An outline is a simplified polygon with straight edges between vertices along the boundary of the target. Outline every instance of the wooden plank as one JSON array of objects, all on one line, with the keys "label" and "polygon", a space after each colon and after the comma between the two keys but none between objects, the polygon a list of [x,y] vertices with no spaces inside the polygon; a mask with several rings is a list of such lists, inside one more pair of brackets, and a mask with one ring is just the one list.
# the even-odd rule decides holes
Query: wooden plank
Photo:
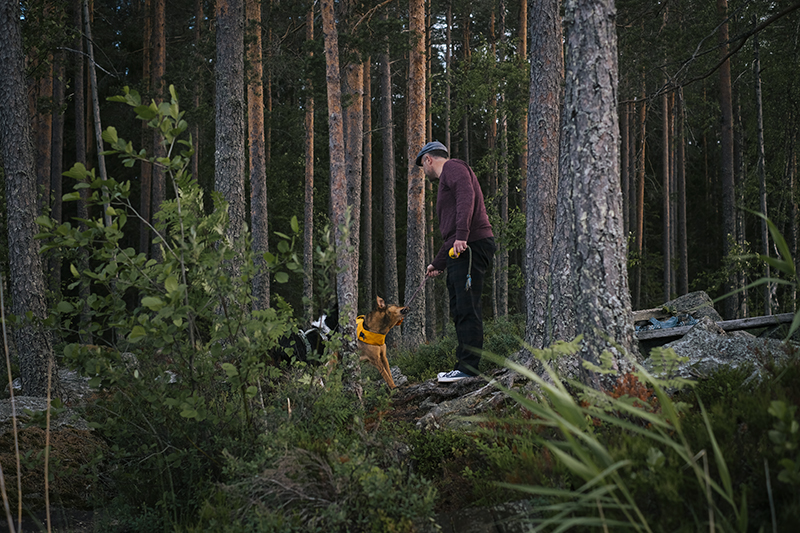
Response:
[{"label": "wooden plank", "polygon": [[[785,313],[781,314],[716,322],[724,331],[733,331],[780,325],[780,324],[791,323],[794,317],[794,313]],[[686,334],[693,326],[682,326],[681,327],[647,330],[636,332],[637,337],[640,341],[645,340],[677,338]]]}]

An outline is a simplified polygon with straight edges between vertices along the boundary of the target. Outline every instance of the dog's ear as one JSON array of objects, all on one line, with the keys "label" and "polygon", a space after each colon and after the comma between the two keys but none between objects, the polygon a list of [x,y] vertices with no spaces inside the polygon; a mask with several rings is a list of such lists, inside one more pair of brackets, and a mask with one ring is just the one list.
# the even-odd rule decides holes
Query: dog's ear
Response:
[{"label": "dog's ear", "polygon": [[378,309],[385,309],[386,307],[386,305],[383,299],[379,296],[377,296],[376,299]]}]

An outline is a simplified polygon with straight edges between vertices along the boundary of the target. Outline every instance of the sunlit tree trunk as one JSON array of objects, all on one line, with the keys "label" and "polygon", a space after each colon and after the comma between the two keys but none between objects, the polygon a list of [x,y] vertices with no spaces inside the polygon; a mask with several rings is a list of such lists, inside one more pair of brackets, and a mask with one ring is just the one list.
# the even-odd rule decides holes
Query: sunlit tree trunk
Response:
[{"label": "sunlit tree trunk", "polygon": [[355,345],[355,326],[357,310],[357,273],[353,268],[353,262],[348,256],[352,254],[352,243],[349,237],[347,183],[344,141],[344,130],[341,99],[341,78],[339,64],[338,33],[336,26],[334,10],[334,0],[321,0],[322,25],[326,60],[326,79],[328,107],[331,201],[331,217],[334,228],[334,235],[337,252],[337,291],[340,319],[344,336],[343,359],[346,387],[360,399],[362,398],[362,388],[360,384],[361,373]]},{"label": "sunlit tree trunk", "polygon": [[528,113],[531,119],[528,123],[528,158],[527,171],[525,287],[527,306],[526,315],[526,342],[534,348],[543,348],[552,337],[551,312],[550,308],[551,280],[550,270],[553,240],[555,229],[558,181],[560,116],[562,97],[562,87],[564,72],[561,19],[559,13],[559,0],[534,2],[531,6],[531,50],[530,91]]},{"label": "sunlit tree trunk", "polygon": [[263,256],[268,250],[268,230],[266,172],[266,162],[264,132],[264,109],[261,23],[261,0],[246,0],[248,74],[247,79],[248,129],[250,192],[250,213],[253,255],[257,271],[252,281],[253,310],[262,310],[270,307],[270,281]]},{"label": "sunlit tree trunk", "polygon": [[[406,281],[404,302],[408,302],[424,280],[426,264],[424,255],[425,245],[425,205],[424,201],[425,179],[421,168],[415,165],[416,154],[425,143],[425,90],[426,84],[425,77],[424,0],[409,0],[409,27],[410,41],[407,108],[407,172],[408,176],[407,197],[408,213]],[[423,298],[414,301],[415,307],[414,312],[407,315],[403,325],[403,339],[406,347],[415,348],[424,341],[424,324],[426,312]]]}]

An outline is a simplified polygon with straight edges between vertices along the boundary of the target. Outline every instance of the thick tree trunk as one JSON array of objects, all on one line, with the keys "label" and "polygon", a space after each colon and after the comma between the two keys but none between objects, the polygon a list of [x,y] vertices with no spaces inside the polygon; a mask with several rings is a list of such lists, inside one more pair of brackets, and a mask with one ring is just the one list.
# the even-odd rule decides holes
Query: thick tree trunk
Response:
[{"label": "thick tree trunk", "polygon": [[531,81],[528,114],[533,119],[528,122],[528,151],[526,203],[526,258],[525,269],[527,312],[526,342],[534,348],[543,348],[546,342],[552,339],[552,316],[550,308],[551,283],[550,273],[553,239],[555,228],[558,181],[560,118],[564,70],[561,21],[558,0],[550,0],[531,4]]},{"label": "thick tree trunk", "polygon": [[[361,205],[362,199],[363,137],[364,130],[363,107],[363,64],[359,61],[345,66],[342,87],[342,100],[349,103],[343,109],[343,116],[347,205],[349,209],[349,228],[348,235],[350,252],[346,255],[351,264],[350,268],[355,276],[354,291],[355,304],[359,304],[358,286],[359,274]],[[372,302],[363,302],[368,306]]]},{"label": "thick tree trunk", "polygon": [[347,217],[348,205],[344,141],[344,130],[341,97],[341,78],[339,64],[338,35],[334,10],[334,0],[321,0],[321,7],[323,34],[326,60],[326,78],[328,109],[331,203],[331,215],[337,252],[337,291],[340,319],[344,334],[343,358],[346,386],[361,401],[363,390],[360,383],[361,372],[355,344],[355,326],[357,310],[357,272],[353,270],[353,262],[348,256],[352,254]]},{"label": "thick tree trunk", "polygon": [[[215,188],[228,203],[229,224],[226,235],[230,241],[235,243],[243,236],[246,212],[245,197],[245,126],[244,72],[244,13],[242,0],[217,0],[216,5],[217,48],[216,53],[216,121]],[[232,276],[240,272],[237,258],[230,266]]]},{"label": "thick tree trunk", "polygon": [[[557,217],[552,270],[554,287],[553,316],[559,316],[558,339],[569,340],[579,334],[583,336],[580,359],[599,365],[601,352],[610,351],[616,370],[623,371],[626,367],[624,355],[637,353],[628,287],[626,241],[622,232],[622,210],[618,152],[619,130],[616,116],[618,71],[614,0],[567,0],[565,7],[566,79],[563,119]],[[561,370],[597,387],[601,385],[599,375],[578,366],[580,360],[564,361]]]},{"label": "thick tree trunk", "polygon": [[[407,189],[408,213],[407,254],[405,294],[404,301],[408,302],[424,280],[426,266],[424,253],[425,247],[425,205],[424,201],[425,179],[421,168],[415,165],[416,154],[425,143],[425,77],[424,2],[420,0],[409,0],[409,26],[410,40],[407,111],[407,164],[408,184]],[[403,339],[406,347],[415,348],[424,342],[424,324],[426,313],[423,299],[415,301],[415,311],[408,314],[403,325]]]},{"label": "thick tree trunk", "polygon": [[[17,351],[23,394],[33,396],[46,396],[48,392],[48,373],[52,373],[51,393],[57,397],[61,392],[50,336],[40,323],[46,316],[45,284],[39,246],[35,238],[38,231],[35,221],[37,215],[34,149],[24,75],[24,60],[22,46],[20,3],[15,0],[0,0],[0,100],[3,104],[0,108],[0,152],[2,156],[6,193],[10,287],[13,314],[22,319],[12,332]],[[29,312],[33,320],[24,319]]]},{"label": "thick tree trunk", "polygon": [[253,255],[257,271],[252,280],[253,310],[267,309],[270,305],[270,281],[263,256],[268,250],[268,230],[266,172],[266,162],[264,132],[264,109],[261,22],[261,0],[246,0],[247,40],[248,73],[247,86],[250,194],[250,213]]}]

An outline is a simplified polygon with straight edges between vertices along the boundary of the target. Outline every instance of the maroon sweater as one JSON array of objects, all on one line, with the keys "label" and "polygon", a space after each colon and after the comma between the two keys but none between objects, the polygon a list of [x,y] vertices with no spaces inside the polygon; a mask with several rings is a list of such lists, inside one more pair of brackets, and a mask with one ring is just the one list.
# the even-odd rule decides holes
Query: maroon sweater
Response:
[{"label": "maroon sweater", "polygon": [[476,176],[472,170],[463,160],[451,159],[444,163],[440,176],[436,208],[439,221],[439,228],[444,241],[432,263],[436,270],[445,270],[448,254],[455,240],[463,240],[468,243],[493,236],[492,228],[487,215],[483,194]]}]

